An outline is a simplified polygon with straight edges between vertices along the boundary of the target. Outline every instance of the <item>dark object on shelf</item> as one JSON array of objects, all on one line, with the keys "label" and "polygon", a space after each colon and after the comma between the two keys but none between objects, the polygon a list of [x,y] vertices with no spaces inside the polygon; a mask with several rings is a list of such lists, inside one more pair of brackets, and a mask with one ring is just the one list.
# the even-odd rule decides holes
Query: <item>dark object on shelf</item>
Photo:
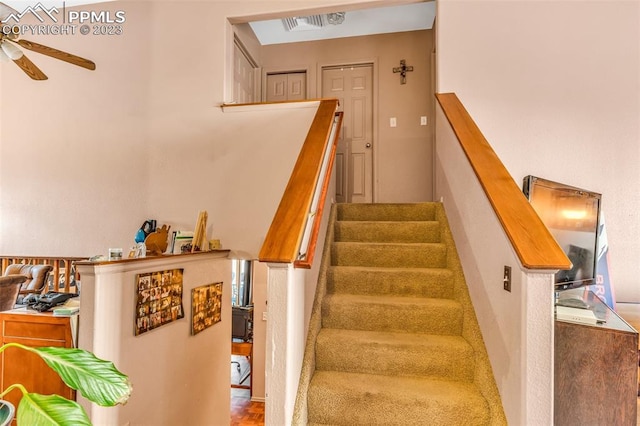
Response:
[{"label": "dark object on shelf", "polygon": [[67,293],[49,292],[30,300],[27,304],[28,308],[36,310],[40,312],[48,311],[57,306],[65,303],[68,299],[79,296],[78,294],[72,293]]},{"label": "dark object on shelf", "polygon": [[135,238],[135,243],[140,243],[144,242],[147,236],[152,233],[156,231],[156,220],[152,219],[148,219],[150,220],[145,221],[137,232]]},{"label": "dark object on shelf", "polygon": [[253,306],[242,307],[238,306],[232,306],[232,338],[236,339],[240,339],[244,341],[251,341],[253,332],[252,328],[253,320]]},{"label": "dark object on shelf", "polygon": [[523,192],[542,221],[567,255],[573,266],[570,270],[562,270],[555,274],[555,284],[556,290],[565,290],[595,284],[596,265],[598,256],[598,237],[600,221],[601,194],[596,193],[564,184],[532,176],[525,176],[523,184]]}]

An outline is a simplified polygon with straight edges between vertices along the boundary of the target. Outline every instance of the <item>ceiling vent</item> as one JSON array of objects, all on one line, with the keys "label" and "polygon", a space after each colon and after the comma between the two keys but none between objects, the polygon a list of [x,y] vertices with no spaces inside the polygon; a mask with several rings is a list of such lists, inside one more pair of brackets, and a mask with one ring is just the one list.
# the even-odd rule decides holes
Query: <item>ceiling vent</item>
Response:
[{"label": "ceiling vent", "polygon": [[299,31],[316,30],[320,29],[324,26],[323,15],[310,15],[312,16],[296,17],[282,19],[284,26],[287,31]]},{"label": "ceiling vent", "polygon": [[337,12],[335,13],[330,13],[326,15],[314,15],[299,17],[284,18],[282,21],[286,31],[292,32],[299,31],[318,30],[327,25],[328,24],[337,25],[343,23],[345,16],[345,12]]}]

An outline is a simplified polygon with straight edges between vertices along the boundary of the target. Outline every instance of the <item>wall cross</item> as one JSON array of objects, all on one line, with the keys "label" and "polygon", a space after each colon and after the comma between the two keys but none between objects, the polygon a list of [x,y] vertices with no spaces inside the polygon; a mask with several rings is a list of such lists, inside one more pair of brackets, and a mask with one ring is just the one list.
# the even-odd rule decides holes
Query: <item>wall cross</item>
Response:
[{"label": "wall cross", "polygon": [[403,58],[400,62],[400,66],[398,67],[394,67],[393,70],[394,73],[400,73],[401,80],[401,84],[406,84],[406,73],[409,72],[413,71],[413,66],[408,66],[407,67],[406,62]]}]

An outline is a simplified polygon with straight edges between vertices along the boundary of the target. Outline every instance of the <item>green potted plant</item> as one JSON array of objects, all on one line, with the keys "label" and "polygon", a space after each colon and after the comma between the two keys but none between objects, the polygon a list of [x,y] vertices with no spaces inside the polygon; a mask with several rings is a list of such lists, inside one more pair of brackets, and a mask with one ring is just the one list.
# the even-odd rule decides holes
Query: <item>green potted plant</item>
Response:
[{"label": "green potted plant", "polygon": [[[69,387],[81,393],[83,397],[102,406],[113,406],[126,403],[131,393],[132,387],[128,377],[119,371],[112,362],[100,359],[90,352],[82,349],[53,347],[31,347],[15,343],[8,343],[0,347],[0,353],[9,347],[16,347],[39,355],[61,378]],[[22,384],[12,384],[0,393],[0,399],[12,390],[17,388],[24,394],[16,410],[8,401],[0,401],[0,425],[9,424],[15,415],[18,424],[29,425],[67,425],[72,426],[91,425],[91,422],[83,408],[76,402],[65,398],[59,395],[42,395],[35,393],[30,393]]]}]

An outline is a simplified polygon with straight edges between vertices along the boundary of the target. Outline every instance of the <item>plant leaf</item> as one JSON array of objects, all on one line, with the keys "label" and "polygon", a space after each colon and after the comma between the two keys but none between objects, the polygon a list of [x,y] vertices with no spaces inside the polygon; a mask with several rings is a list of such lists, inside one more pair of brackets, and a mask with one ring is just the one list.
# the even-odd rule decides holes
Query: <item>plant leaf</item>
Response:
[{"label": "plant leaf", "polygon": [[29,349],[39,354],[47,364],[58,373],[64,382],[70,387],[81,392],[84,397],[102,406],[110,406],[126,403],[131,393],[132,387],[128,377],[119,371],[112,362],[97,358],[94,354],[83,349],[52,347],[38,347]]},{"label": "plant leaf", "polygon": [[21,425],[56,426],[82,426],[86,425],[91,426],[91,423],[83,408],[77,403],[64,398],[58,395],[42,395],[34,393],[26,393],[22,398],[19,404],[16,417],[17,423]]}]

